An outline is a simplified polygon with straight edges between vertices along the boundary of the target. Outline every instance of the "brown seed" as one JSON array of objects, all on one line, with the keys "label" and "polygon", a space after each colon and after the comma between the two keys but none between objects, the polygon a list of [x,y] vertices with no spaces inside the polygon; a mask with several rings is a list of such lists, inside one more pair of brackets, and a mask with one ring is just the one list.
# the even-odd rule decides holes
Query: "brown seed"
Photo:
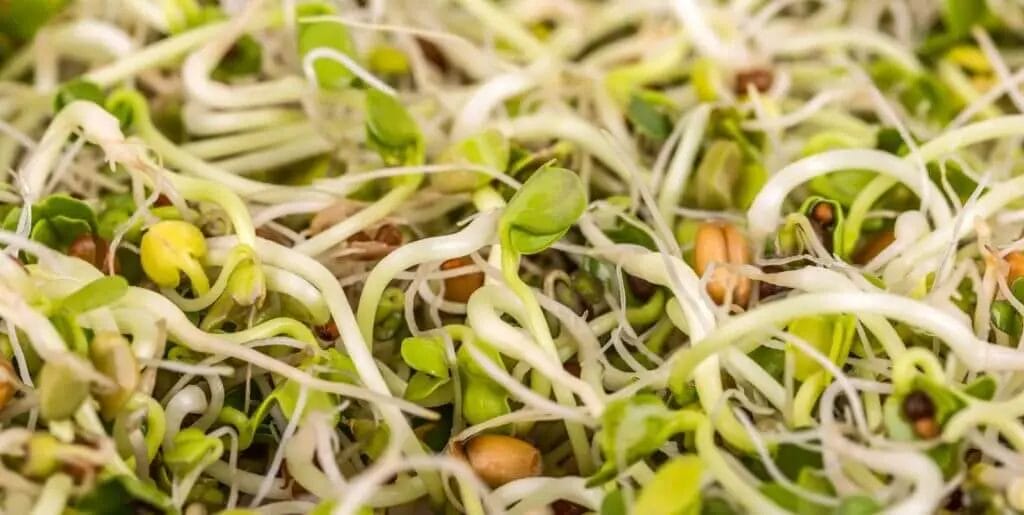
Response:
[{"label": "brown seed", "polygon": [[626,274],[626,281],[629,286],[630,290],[639,300],[644,301],[648,300],[657,290],[657,286],[641,278]]},{"label": "brown seed", "polygon": [[590,512],[590,510],[582,506],[572,502],[560,499],[550,505],[552,511],[554,515],[583,515]]},{"label": "brown seed", "polygon": [[464,447],[465,456],[470,465],[479,477],[492,488],[496,488],[512,481],[540,475],[542,471],[542,462],[539,450],[532,445],[524,441],[513,437],[501,435],[480,435],[467,442]]},{"label": "brown seed", "polygon": [[[892,243],[895,241],[895,235],[893,231],[889,230],[877,234],[860,248],[853,257],[855,263],[861,265],[867,264]],[[1024,260],[1022,261],[1022,267],[1024,267]],[[1024,268],[1022,270],[1024,273]]]},{"label": "brown seed", "polygon": [[314,331],[317,337],[322,340],[330,342],[336,340],[340,335],[339,329],[333,319],[322,325],[315,326]]},{"label": "brown seed", "polygon": [[707,290],[712,299],[719,304],[725,301],[728,292],[732,290],[732,302],[743,307],[748,302],[752,284],[750,279],[728,269],[725,265],[744,265],[750,263],[750,253],[745,238],[732,224],[725,222],[703,222],[698,228],[695,240],[695,267],[697,274],[703,276],[713,264],[717,264],[708,281]]},{"label": "brown seed", "polygon": [[923,439],[931,439],[937,437],[941,432],[938,424],[933,418],[923,418],[918,420],[914,421],[913,426],[914,431],[917,436]]},{"label": "brown seed", "polygon": [[4,408],[14,396],[17,377],[12,365],[8,360],[0,360],[0,366],[3,370],[3,374],[0,377],[0,409]]},{"label": "brown seed", "polygon": [[1020,252],[1011,252],[1005,259],[1008,265],[1008,269],[1007,280],[1008,284],[1012,284],[1017,278],[1024,277],[1024,253]]},{"label": "brown seed", "polygon": [[396,226],[392,224],[384,224],[377,231],[374,238],[377,241],[393,247],[402,245],[404,238],[400,229]]},{"label": "brown seed", "polygon": [[159,194],[154,203],[154,207],[163,207],[172,205],[170,198],[163,194]]},{"label": "brown seed", "polygon": [[921,419],[930,419],[935,417],[935,405],[927,393],[919,390],[914,390],[907,395],[903,401],[902,407],[904,415],[908,420],[915,422]]},{"label": "brown seed", "polygon": [[[107,274],[111,272],[108,262],[109,246],[108,242],[100,236],[89,233],[84,233],[75,238],[69,246],[67,253],[70,256],[84,260]],[[112,261],[114,274],[120,272],[118,260],[115,257]]]},{"label": "brown seed", "polygon": [[[484,284],[484,274],[481,272],[474,272],[462,275],[444,279],[445,288],[444,298],[450,301],[463,303],[467,302],[472,294]],[[473,260],[467,256],[446,260],[440,265],[441,270],[451,270],[456,269],[473,264]]]},{"label": "brown seed", "polygon": [[756,90],[763,93],[770,89],[773,83],[773,74],[770,69],[762,68],[756,68],[737,72],[735,79],[734,90],[737,95],[747,95],[749,86],[753,86]]},{"label": "brown seed", "polygon": [[829,226],[834,220],[834,210],[832,205],[827,202],[818,202],[812,209],[811,216],[813,220],[822,226]]}]

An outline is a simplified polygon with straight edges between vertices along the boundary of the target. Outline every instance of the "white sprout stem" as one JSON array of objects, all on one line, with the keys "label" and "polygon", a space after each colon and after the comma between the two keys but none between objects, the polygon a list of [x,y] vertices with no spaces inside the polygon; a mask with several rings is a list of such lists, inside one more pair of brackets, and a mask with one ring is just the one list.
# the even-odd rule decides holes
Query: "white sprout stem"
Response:
[{"label": "white sprout stem", "polygon": [[685,190],[686,185],[693,170],[697,152],[699,148],[709,119],[712,108],[710,104],[702,104],[692,111],[686,121],[686,128],[671,160],[668,167],[668,171],[658,193],[658,206],[662,216],[669,227],[673,227],[676,214],[675,210]]},{"label": "white sprout stem", "polygon": [[316,131],[310,122],[304,121],[298,121],[291,123],[215,138],[206,139],[181,145],[182,149],[202,159],[214,159],[250,151],[293,140],[315,137]]},{"label": "white sprout stem", "polygon": [[712,58],[718,61],[725,62],[743,63],[747,59],[746,52],[737,42],[725,43],[715,32],[705,15],[706,10],[699,5],[699,0],[675,0],[671,2],[675,10],[677,17],[685,28],[688,37],[692,38],[699,51],[704,55]]},{"label": "white sprout stem", "polygon": [[184,64],[181,75],[184,88],[189,96],[211,107],[233,109],[266,106],[299,101],[307,89],[305,82],[297,76],[287,76],[270,81],[240,85],[228,85],[212,80],[210,74],[234,43],[245,31],[250,30],[254,20],[261,19],[261,14],[250,11],[223,25],[216,38],[211,38],[198,50],[189,55]]},{"label": "white sprout stem", "polygon": [[162,33],[168,33],[170,29],[170,25],[168,21],[168,16],[158,3],[155,3],[148,0],[125,0],[121,3],[129,10],[130,15],[150,26],[152,28]]},{"label": "white sprout stem", "polygon": [[173,396],[166,404],[164,409],[166,426],[162,445],[165,450],[170,449],[174,444],[174,437],[180,432],[182,423],[188,415],[206,412],[208,405],[205,393],[197,385],[188,385]]},{"label": "white sprout stem", "polygon": [[1013,349],[992,344],[977,338],[969,327],[948,316],[941,310],[924,303],[898,295],[886,293],[838,292],[834,293],[807,293],[761,305],[757,309],[732,318],[722,324],[704,340],[683,354],[677,353],[670,361],[676,361],[676,372],[679,378],[687,376],[692,369],[706,358],[736,344],[746,336],[797,318],[821,315],[851,313],[881,315],[924,330],[944,342],[969,369],[976,371],[1024,371],[1024,355]]},{"label": "white sprout stem", "polygon": [[500,211],[489,211],[480,214],[469,224],[459,232],[449,235],[423,239],[400,247],[389,254],[377,264],[366,279],[358,302],[357,319],[363,338],[371,343],[377,307],[385,289],[398,273],[423,263],[431,261],[441,261],[469,255],[492,242],[495,238]]},{"label": "white sprout stem", "polygon": [[63,473],[58,473],[49,477],[44,484],[39,496],[38,500],[29,515],[59,515],[64,512],[73,484],[71,478],[67,475]]},{"label": "white sprout stem", "polygon": [[869,169],[890,176],[906,185],[922,200],[936,227],[943,227],[952,221],[952,214],[943,194],[919,169],[906,160],[878,150],[862,149],[850,149],[820,153],[797,161],[776,172],[765,184],[755,198],[747,213],[748,226],[756,249],[758,242],[764,242],[779,224],[782,205],[789,193],[800,185],[817,176],[844,169]]},{"label": "white sprout stem", "polygon": [[63,54],[87,61],[118,60],[132,53],[136,49],[136,45],[130,36],[121,29],[109,23],[93,19],[81,19],[46,31],[44,38],[46,47],[58,50]]},{"label": "white sprout stem", "polygon": [[219,135],[291,124],[304,121],[303,113],[297,109],[279,107],[257,108],[235,111],[212,111],[198,102],[186,103],[182,111],[182,118],[185,126],[191,134],[206,136]]},{"label": "white sprout stem", "polygon": [[372,204],[317,235],[295,245],[292,249],[299,253],[311,256],[318,255],[330,249],[365,228],[389,215],[394,209],[409,197],[417,190],[422,179],[422,175],[408,176],[400,183],[394,186],[384,195]]},{"label": "white sprout stem", "polygon": [[459,4],[471,14],[480,20],[489,29],[516,47],[527,57],[531,59],[538,59],[547,54],[547,50],[542,43],[507,13],[503,11],[490,0],[456,0]]},{"label": "white sprout stem", "polygon": [[63,108],[54,118],[35,149],[22,167],[20,173],[28,202],[33,202],[41,196],[50,173],[58,159],[64,145],[75,131],[80,129],[87,140],[102,147],[110,160],[124,160],[126,156],[121,145],[124,140],[117,119],[94,103],[86,101],[75,101]]},{"label": "white sprout stem", "polygon": [[242,175],[264,171],[324,154],[331,150],[333,145],[318,134],[314,133],[307,137],[294,139],[266,148],[246,153],[227,159],[215,162],[214,165],[227,172]]},{"label": "white sprout stem", "polygon": [[522,94],[536,86],[543,77],[551,72],[555,65],[554,61],[550,59],[542,59],[535,62],[524,70],[499,75],[492,78],[477,87],[458,113],[452,125],[451,135],[453,140],[460,140],[470,136],[484,126],[493,110],[507,100]]},{"label": "white sprout stem", "polygon": [[779,34],[771,38],[772,44],[767,47],[769,51],[777,55],[792,56],[801,55],[834,47],[857,47],[870,50],[895,61],[911,72],[919,73],[924,69],[916,56],[902,47],[899,43],[883,33],[872,30],[857,28],[841,28],[837,29],[819,29],[798,34]]},{"label": "white sprout stem", "polygon": [[371,87],[392,96],[397,96],[397,92],[393,88],[360,65],[351,57],[334,49],[323,47],[318,47],[311,50],[303,57],[302,68],[307,80],[316,85],[316,72],[314,66],[317,60],[326,59],[339,63]]},{"label": "white sprout stem", "polygon": [[627,162],[621,151],[608,143],[608,139],[599,130],[586,120],[572,113],[543,113],[518,117],[498,124],[498,128],[512,138],[526,141],[556,139],[570,141],[577,144],[615,172],[620,178],[628,183],[634,179],[634,171],[642,171],[642,167],[633,162]]}]

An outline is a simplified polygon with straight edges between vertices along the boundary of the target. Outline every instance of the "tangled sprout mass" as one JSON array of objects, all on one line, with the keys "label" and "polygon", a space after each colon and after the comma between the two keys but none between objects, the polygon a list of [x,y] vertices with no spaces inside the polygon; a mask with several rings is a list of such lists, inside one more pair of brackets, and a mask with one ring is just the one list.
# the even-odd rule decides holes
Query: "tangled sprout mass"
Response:
[{"label": "tangled sprout mass", "polygon": [[471,515],[1004,514],[1024,508],[1024,3],[1007,0],[0,0],[0,513],[41,515],[464,514]]}]

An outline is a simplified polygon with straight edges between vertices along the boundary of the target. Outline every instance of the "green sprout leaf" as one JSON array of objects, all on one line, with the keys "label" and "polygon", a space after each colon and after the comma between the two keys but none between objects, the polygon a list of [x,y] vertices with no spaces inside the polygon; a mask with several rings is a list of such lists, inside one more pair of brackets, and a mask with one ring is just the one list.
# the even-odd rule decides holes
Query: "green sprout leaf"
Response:
[{"label": "green sprout leaf", "polygon": [[660,97],[650,95],[643,92],[636,92],[631,95],[627,111],[627,117],[639,133],[655,141],[663,141],[672,132],[672,122],[664,111],[664,105],[658,101]]},{"label": "green sprout leaf", "polygon": [[658,449],[671,437],[678,433],[694,429],[700,416],[697,412],[682,410],[674,411],[667,408],[659,397],[651,394],[640,394],[631,398],[614,402],[607,407],[602,417],[603,428],[600,434],[600,444],[605,460],[599,471],[588,480],[588,485],[600,484],[614,477],[620,465],[627,466],[645,457]]},{"label": "green sprout leaf", "polygon": [[959,36],[966,36],[974,25],[980,23],[983,19],[987,11],[987,5],[985,0],[944,0],[942,3],[942,19],[949,33]]},{"label": "green sprout leaf", "polygon": [[86,493],[74,506],[74,513],[82,515],[133,515],[154,509],[161,513],[168,514],[177,512],[169,496],[152,484],[144,482],[130,475],[115,475],[104,479]]},{"label": "green sprout leaf", "polygon": [[416,372],[411,377],[404,392],[403,397],[408,400],[419,404],[423,406],[430,407],[441,405],[451,402],[451,388],[443,388],[452,381],[448,378],[436,377],[424,372]]},{"label": "green sprout leaf", "polygon": [[509,202],[502,216],[499,231],[502,238],[508,245],[510,249],[521,254],[533,254],[544,250],[561,238],[583,213],[587,203],[585,187],[577,174],[563,168],[547,166],[535,172]]},{"label": "green sprout leaf", "polygon": [[[61,252],[65,252],[67,248],[75,239],[84,234],[94,232],[97,224],[95,214],[88,204],[63,194],[56,194],[47,197],[32,206],[32,229],[30,233],[31,239]],[[21,212],[21,208],[15,208],[8,212],[3,224],[4,230],[12,230],[16,229]]]},{"label": "green sprout leaf", "polygon": [[[799,318],[791,321],[787,329],[790,333],[812,345],[815,349],[826,356],[839,367],[843,366],[849,355],[856,332],[856,318],[851,315],[840,315],[838,316],[820,316]],[[787,351],[793,353],[795,361],[794,377],[802,381],[822,370],[822,366],[805,353],[794,346],[787,344]]]},{"label": "green sprout leaf", "polygon": [[697,455],[687,454],[673,459],[660,467],[653,478],[645,485],[633,507],[633,512],[654,515],[694,515],[701,512],[701,478],[704,468],[703,462]]},{"label": "green sprout leaf", "polygon": [[75,79],[63,85],[59,88],[54,98],[54,111],[58,112],[71,103],[77,101],[89,101],[102,106],[105,100],[105,95],[101,88],[95,83],[82,79]]},{"label": "green sprout leaf", "polygon": [[94,309],[113,303],[122,297],[128,292],[129,286],[126,280],[119,276],[104,276],[85,285],[60,301],[60,308],[65,312],[71,315],[85,313]]},{"label": "green sprout leaf", "polygon": [[[235,42],[213,72],[213,77],[218,80],[226,80],[230,78],[258,74],[262,67],[262,47],[252,36],[245,34]],[[313,65],[315,70],[317,65]]]},{"label": "green sprout leaf", "polygon": [[16,40],[26,41],[32,38],[38,30],[63,9],[68,2],[67,0],[5,0],[0,2],[0,33],[6,34]]},{"label": "green sprout leaf", "polygon": [[873,498],[863,495],[856,495],[843,498],[834,513],[837,515],[873,515],[881,511],[881,506]]},{"label": "green sprout leaf", "polygon": [[384,162],[390,166],[417,164],[424,160],[424,144],[418,125],[398,99],[393,96],[375,89],[368,89],[366,93],[366,132],[368,145],[379,153]]},{"label": "green sprout leaf", "polygon": [[[329,21],[301,24],[299,32],[298,48],[300,55],[304,56],[316,48],[327,48],[341,53],[354,59],[356,55],[356,48],[346,26],[341,23]],[[325,89],[339,90],[350,86],[355,78],[354,74],[343,64],[328,58],[322,58],[315,61],[313,65],[318,84]]]},{"label": "green sprout leaf", "polygon": [[181,431],[174,436],[171,448],[163,452],[163,461],[175,475],[184,475],[199,467],[205,467],[223,455],[224,445],[220,439],[207,436],[203,431],[197,428],[188,428]]},{"label": "green sprout leaf", "polygon": [[[443,153],[439,161],[448,163],[477,165],[491,168],[499,172],[505,171],[508,165],[511,150],[508,139],[495,129],[488,129],[458,142]],[[472,191],[487,184],[492,178],[486,174],[469,170],[460,170],[439,173],[430,175],[430,184],[442,191],[449,192]]]},{"label": "green sprout leaf", "polygon": [[404,361],[414,369],[428,374],[436,378],[448,379],[450,375],[444,345],[440,338],[432,337],[410,337],[403,340],[401,346],[401,354]]}]

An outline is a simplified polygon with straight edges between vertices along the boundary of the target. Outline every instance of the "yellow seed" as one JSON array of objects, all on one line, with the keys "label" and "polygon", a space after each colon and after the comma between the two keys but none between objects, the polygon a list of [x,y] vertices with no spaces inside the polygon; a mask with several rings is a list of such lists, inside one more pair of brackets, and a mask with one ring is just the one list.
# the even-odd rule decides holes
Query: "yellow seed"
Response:
[{"label": "yellow seed", "polygon": [[[541,475],[542,464],[539,450],[531,444],[513,437],[501,435],[480,435],[465,443],[463,451],[465,458],[476,473],[485,483],[494,488],[519,479]],[[457,450],[454,454],[459,455]]]},{"label": "yellow seed", "polygon": [[728,269],[725,265],[744,265],[750,263],[750,255],[746,240],[742,234],[731,224],[724,222],[704,222],[698,227],[695,240],[695,267],[698,275],[704,275],[713,263],[717,265],[707,283],[707,290],[712,299],[719,304],[725,301],[727,294],[731,289],[733,303],[742,306],[747,304],[752,286],[750,279]]}]

